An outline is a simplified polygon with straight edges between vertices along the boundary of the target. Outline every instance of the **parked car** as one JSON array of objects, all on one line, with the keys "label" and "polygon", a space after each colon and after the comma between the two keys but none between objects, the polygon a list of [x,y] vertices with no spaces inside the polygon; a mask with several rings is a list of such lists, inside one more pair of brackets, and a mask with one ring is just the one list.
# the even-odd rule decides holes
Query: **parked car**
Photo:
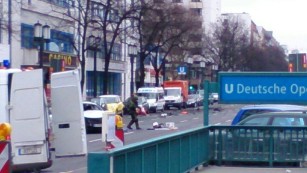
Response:
[{"label": "parked car", "polygon": [[150,113],[149,112],[149,103],[147,102],[147,98],[145,97],[140,97],[139,95],[138,100],[138,105],[141,109],[142,112],[146,114]]},{"label": "parked car", "polygon": [[[305,145],[307,141],[306,135],[307,120],[307,116],[306,111],[282,111],[280,112],[268,112],[259,114],[255,114],[248,117],[243,120],[236,125],[230,130],[223,133],[223,137],[227,142],[225,143],[232,152],[232,157],[242,157],[241,153],[246,153],[245,157],[252,157],[261,155],[262,160],[264,156],[268,160],[268,155],[264,154],[271,148],[274,150],[273,155],[274,161],[282,161],[291,162],[292,158],[294,160],[298,158],[305,158],[307,155],[307,146]],[[269,126],[275,126],[272,128]]]},{"label": "parked car", "polygon": [[109,110],[107,111],[115,112],[116,109],[119,109],[120,112],[123,113],[124,105],[122,101],[121,100],[120,96],[116,95],[102,95],[97,98],[93,98],[91,101],[96,103],[101,106],[104,110]]},{"label": "parked car", "polygon": [[307,126],[307,115],[306,111],[295,111],[293,112],[286,111],[282,112],[272,112],[257,114],[252,115],[239,122],[237,125],[256,126]]},{"label": "parked car", "polygon": [[[142,96],[138,96],[138,106],[141,110],[140,114],[142,115],[146,115],[149,114],[150,109],[149,104],[147,101],[147,98]],[[129,98],[124,101],[125,108],[124,106],[124,112],[123,110],[124,115],[125,115],[129,114],[128,110],[130,98]]]},{"label": "parked car", "polygon": [[187,107],[194,107],[195,108],[199,106],[200,98],[198,94],[190,94],[192,95],[188,95]]},{"label": "parked car", "polygon": [[210,104],[214,104],[214,103],[218,102],[219,98],[219,97],[218,93],[210,93],[209,96],[209,102]]},{"label": "parked car", "polygon": [[103,108],[95,103],[86,101],[83,102],[83,107],[84,113],[85,123],[87,131],[94,130],[101,130],[102,124],[102,120],[103,112],[106,110],[103,110]]},{"label": "parked car", "polygon": [[258,105],[247,105],[241,108],[236,115],[233,120],[231,124],[231,125],[235,125],[237,124],[244,119],[254,114],[270,112],[285,111],[302,111],[307,110],[307,107],[305,106],[296,105],[280,104],[260,104]]}]

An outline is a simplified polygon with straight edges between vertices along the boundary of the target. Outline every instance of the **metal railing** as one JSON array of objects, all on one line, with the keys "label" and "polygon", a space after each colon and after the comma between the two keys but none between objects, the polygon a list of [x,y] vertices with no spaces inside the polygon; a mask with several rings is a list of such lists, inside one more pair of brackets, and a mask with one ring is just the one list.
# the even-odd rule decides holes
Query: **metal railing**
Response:
[{"label": "metal railing", "polygon": [[88,172],[93,173],[126,173],[130,172],[139,173],[159,173],[157,172],[169,173],[188,172],[192,169],[199,167],[197,166],[211,163],[219,165],[229,162],[261,162],[266,163],[270,166],[274,166],[274,163],[305,162],[307,159],[307,127],[273,127],[251,126],[207,126],[150,140],[125,146],[108,152],[93,152],[88,154]]},{"label": "metal railing", "polygon": [[216,164],[220,165],[224,162],[234,161],[251,162],[266,162],[270,166],[274,166],[274,163],[291,162],[305,162],[307,159],[307,127],[283,127],[261,126],[212,126],[210,129],[210,148],[209,159],[216,162]]}]

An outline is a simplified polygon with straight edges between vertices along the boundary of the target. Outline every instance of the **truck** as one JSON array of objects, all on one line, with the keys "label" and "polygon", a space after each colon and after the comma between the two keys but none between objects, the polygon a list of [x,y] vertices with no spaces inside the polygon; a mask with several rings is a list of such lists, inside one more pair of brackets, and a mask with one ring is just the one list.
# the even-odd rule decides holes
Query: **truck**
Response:
[{"label": "truck", "polygon": [[175,107],[179,109],[179,110],[182,108],[186,108],[188,99],[188,90],[189,84],[187,80],[174,80],[170,81],[164,81],[163,84],[165,94],[164,98],[165,102],[165,109],[169,109],[171,107]]},{"label": "truck", "polygon": [[[43,69],[37,69],[24,71],[20,69],[0,69],[0,123],[9,123],[12,130],[10,135],[7,140],[10,142],[11,170],[14,172],[40,172],[41,169],[45,169],[52,166],[51,150],[55,149],[55,156],[87,155],[87,151],[85,129],[79,74],[77,70],[73,71],[60,72],[51,74],[51,88],[52,116],[50,113],[50,108],[48,104],[44,84]],[[50,139],[54,136],[54,140]]]}]

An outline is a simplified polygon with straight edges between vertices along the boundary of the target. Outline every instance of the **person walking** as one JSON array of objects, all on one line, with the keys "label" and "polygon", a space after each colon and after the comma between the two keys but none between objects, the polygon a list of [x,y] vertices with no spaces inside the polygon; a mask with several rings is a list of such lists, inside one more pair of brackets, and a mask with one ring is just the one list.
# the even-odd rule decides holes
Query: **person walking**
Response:
[{"label": "person walking", "polygon": [[137,96],[133,95],[132,95],[129,102],[128,107],[128,113],[130,114],[131,118],[131,119],[128,125],[127,124],[127,128],[131,130],[133,128],[131,127],[135,122],[136,129],[138,130],[142,129],[139,126],[138,117],[137,119],[138,112],[137,114],[138,110],[138,105],[137,100],[138,100]]}]

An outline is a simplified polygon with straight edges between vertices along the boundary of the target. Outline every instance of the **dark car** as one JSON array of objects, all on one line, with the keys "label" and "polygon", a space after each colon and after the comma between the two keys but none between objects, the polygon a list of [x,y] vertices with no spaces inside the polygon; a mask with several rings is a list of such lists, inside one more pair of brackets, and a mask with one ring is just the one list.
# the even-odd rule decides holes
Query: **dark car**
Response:
[{"label": "dark car", "polygon": [[195,108],[199,106],[200,98],[198,94],[190,94],[192,95],[188,95],[187,107],[194,107]]},{"label": "dark car", "polygon": [[307,110],[307,107],[305,106],[296,105],[280,104],[260,104],[258,105],[248,105],[241,108],[236,115],[233,120],[231,124],[231,125],[235,125],[237,124],[244,119],[254,114],[270,112],[285,111],[298,111],[303,110],[301,111]]}]

